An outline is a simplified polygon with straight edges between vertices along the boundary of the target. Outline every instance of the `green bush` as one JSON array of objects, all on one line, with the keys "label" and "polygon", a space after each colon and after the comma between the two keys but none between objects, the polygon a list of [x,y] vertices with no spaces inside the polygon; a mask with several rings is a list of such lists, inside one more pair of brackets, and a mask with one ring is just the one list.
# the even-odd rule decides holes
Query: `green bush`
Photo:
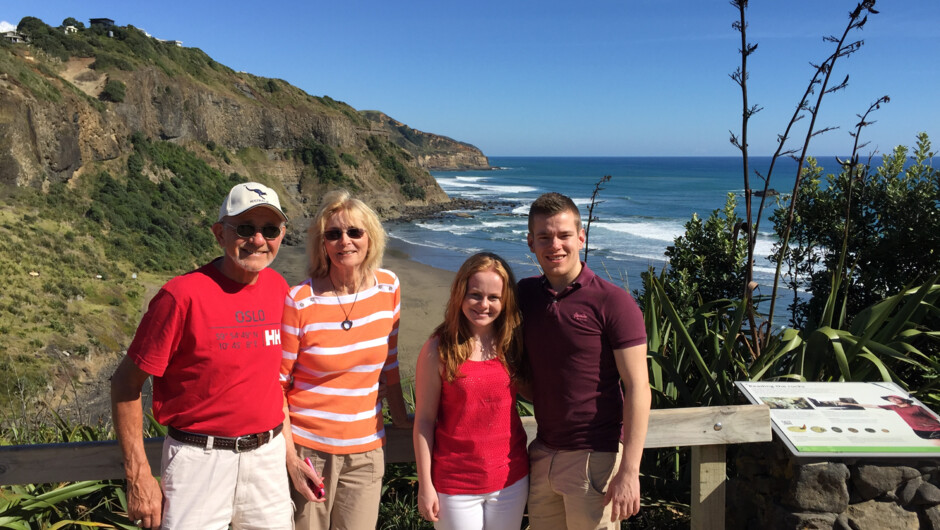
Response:
[{"label": "green bush", "polygon": [[359,164],[357,160],[353,154],[349,153],[342,153],[339,158],[347,165],[354,168],[358,168]]},{"label": "green bush", "polygon": [[114,68],[125,71],[129,71],[133,70],[133,65],[123,57],[105,52],[99,52],[95,54],[95,62],[90,65],[90,68],[101,71],[103,71]]},{"label": "green bush", "polygon": [[404,150],[388,141],[375,136],[369,136],[366,141],[368,150],[375,156],[379,163],[378,168],[379,173],[386,181],[397,183],[403,196],[409,199],[425,199],[426,193],[423,187],[418,184],[416,179],[400,159],[411,157]]},{"label": "green bush", "polygon": [[302,146],[293,152],[294,159],[300,159],[306,166],[310,166],[313,171],[305,171],[301,178],[301,187],[303,192],[309,192],[307,181],[313,177],[318,184],[330,186],[334,185],[343,186],[354,190],[358,188],[353,180],[343,174],[339,162],[340,158],[332,147],[309,138],[304,140]]},{"label": "green bush", "polygon": [[[104,172],[92,177],[91,203],[84,212],[84,217],[107,230],[105,253],[109,258],[132,263],[140,270],[179,272],[199,265],[212,256],[218,248],[209,228],[215,218],[209,212],[215,212],[231,186],[245,180],[237,174],[226,176],[209,166],[190,151],[171,143],[151,141],[136,132],[131,138],[135,151],[128,159],[128,173],[125,179],[119,180]],[[140,173],[147,163],[169,171],[173,176],[155,184]]]},{"label": "green bush", "polygon": [[[845,276],[846,310],[849,319],[862,309],[908,286],[926,281],[940,269],[940,171],[930,165],[934,154],[927,134],[921,133],[911,156],[907,147],[899,146],[883,158],[882,165],[873,171],[867,165],[847,166],[837,175],[830,174],[823,177],[823,169],[810,158],[801,182],[795,209],[795,223],[784,259],[795,278],[791,279],[791,286],[807,289],[812,295],[809,301],[796,299],[792,307],[795,322],[802,324],[818,322],[831,291],[833,270]],[[782,234],[786,223],[789,196],[784,196],[773,218],[778,235]]]},{"label": "green bush", "polygon": [[[673,245],[668,246],[665,252],[669,265],[662,277],[665,290],[681,315],[686,316],[704,300],[713,300],[725,298],[737,298],[741,297],[747,253],[747,243],[743,235],[739,239],[736,228],[742,220],[735,213],[737,202],[734,194],[729,192],[724,209],[714,210],[704,222],[695,213],[685,227],[684,234],[675,238]],[[643,273],[644,291],[649,289],[650,273]]]},{"label": "green bush", "polygon": [[107,101],[116,102],[124,102],[126,86],[123,82],[116,80],[109,80],[106,84],[100,96],[101,99]]}]

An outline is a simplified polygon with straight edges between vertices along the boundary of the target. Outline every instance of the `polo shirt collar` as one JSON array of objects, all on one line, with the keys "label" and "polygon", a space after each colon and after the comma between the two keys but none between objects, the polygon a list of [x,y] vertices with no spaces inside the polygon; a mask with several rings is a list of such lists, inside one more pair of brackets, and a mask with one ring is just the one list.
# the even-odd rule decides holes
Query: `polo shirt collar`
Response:
[{"label": "polo shirt collar", "polygon": [[544,274],[540,277],[541,287],[553,297],[557,299],[563,298],[576,290],[589,283],[595,278],[595,273],[586,266],[585,262],[581,261],[582,270],[572,283],[567,286],[561,293],[556,292],[547,278]]}]

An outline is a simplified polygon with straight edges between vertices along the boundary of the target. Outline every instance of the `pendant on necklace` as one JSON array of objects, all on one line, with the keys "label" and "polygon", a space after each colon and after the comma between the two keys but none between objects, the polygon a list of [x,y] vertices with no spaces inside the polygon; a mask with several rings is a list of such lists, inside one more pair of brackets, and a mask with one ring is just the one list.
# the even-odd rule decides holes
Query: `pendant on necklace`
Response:
[{"label": "pendant on necklace", "polygon": [[347,331],[353,326],[353,322],[352,321],[347,319],[342,322],[341,325],[344,330]]}]

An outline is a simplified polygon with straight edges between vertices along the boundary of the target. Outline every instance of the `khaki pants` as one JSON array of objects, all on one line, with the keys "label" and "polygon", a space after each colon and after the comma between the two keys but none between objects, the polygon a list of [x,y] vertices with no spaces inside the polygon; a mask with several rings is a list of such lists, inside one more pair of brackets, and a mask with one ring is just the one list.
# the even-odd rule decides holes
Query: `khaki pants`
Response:
[{"label": "khaki pants", "polygon": [[551,450],[537,440],[529,446],[530,470],[530,482],[528,504],[531,530],[592,530],[621,528],[619,522],[610,523],[611,507],[604,505],[604,497],[609,483],[619,467],[622,450],[618,452],[562,451]]},{"label": "khaki pants", "polygon": [[319,503],[310,503],[291,487],[291,496],[296,508],[295,517],[295,529],[300,530],[351,530],[374,529],[377,523],[384,467],[384,450],[381,448],[363,453],[344,455],[335,455],[310,449],[296,444],[300,458],[309,457],[323,479],[327,502]]},{"label": "khaki pants", "polygon": [[238,453],[231,450],[207,449],[185,444],[167,436],[163,444],[162,465],[162,486],[165,495],[162,529],[239,530],[288,530],[292,528],[291,514],[292,510],[285,459],[285,445],[283,435],[278,435],[268,443],[250,451]]}]

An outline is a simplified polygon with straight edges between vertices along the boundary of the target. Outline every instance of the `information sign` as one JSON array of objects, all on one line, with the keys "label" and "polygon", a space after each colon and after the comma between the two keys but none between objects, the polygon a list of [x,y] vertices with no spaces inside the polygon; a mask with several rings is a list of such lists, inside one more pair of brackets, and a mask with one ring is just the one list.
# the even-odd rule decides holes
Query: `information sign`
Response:
[{"label": "information sign", "polygon": [[861,383],[735,382],[752,403],[769,405],[773,429],[795,456],[849,456],[940,457],[940,417],[894,383]]}]

